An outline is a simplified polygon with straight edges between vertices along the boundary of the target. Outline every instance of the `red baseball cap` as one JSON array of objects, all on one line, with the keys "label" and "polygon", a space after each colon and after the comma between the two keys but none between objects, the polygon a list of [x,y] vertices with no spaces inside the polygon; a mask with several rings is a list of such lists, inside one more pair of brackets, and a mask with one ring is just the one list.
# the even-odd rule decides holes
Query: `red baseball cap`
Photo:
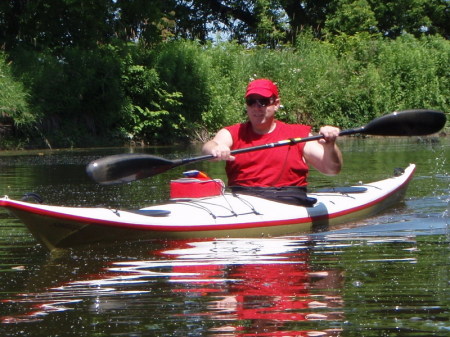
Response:
[{"label": "red baseball cap", "polygon": [[278,89],[276,85],[271,81],[267,79],[258,79],[252,81],[248,84],[245,97],[248,97],[249,95],[256,94],[265,97],[270,97],[274,96],[278,99]]}]

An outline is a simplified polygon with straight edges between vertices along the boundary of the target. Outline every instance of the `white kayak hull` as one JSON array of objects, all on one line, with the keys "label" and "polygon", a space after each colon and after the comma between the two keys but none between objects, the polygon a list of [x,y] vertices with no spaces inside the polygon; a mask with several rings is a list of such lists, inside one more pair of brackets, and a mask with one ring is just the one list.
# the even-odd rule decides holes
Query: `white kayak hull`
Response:
[{"label": "white kayak hull", "polygon": [[415,165],[411,164],[405,169],[403,174],[379,181],[361,185],[366,190],[361,193],[349,193],[331,192],[309,193],[308,195],[319,200],[312,208],[285,204],[252,196],[225,194],[219,196],[185,200],[173,200],[169,203],[143,208],[137,211],[130,211],[102,208],[65,207],[37,204],[13,200],[6,197],[0,199],[0,204],[23,222],[34,236],[49,249],[73,247],[92,243],[136,240],[235,237],[266,237],[308,232],[326,229],[332,226],[372,216],[394,205],[402,198],[415,170]]}]

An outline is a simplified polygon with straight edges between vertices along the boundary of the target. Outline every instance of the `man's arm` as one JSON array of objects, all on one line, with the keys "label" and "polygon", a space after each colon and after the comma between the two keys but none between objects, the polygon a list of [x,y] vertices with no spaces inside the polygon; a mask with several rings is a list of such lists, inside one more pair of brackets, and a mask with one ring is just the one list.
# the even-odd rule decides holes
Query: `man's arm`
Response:
[{"label": "man's arm", "polygon": [[218,160],[233,160],[236,158],[230,155],[230,149],[233,143],[232,137],[229,131],[225,129],[220,129],[217,133],[213,139],[205,143],[202,148],[202,152],[205,154],[210,154],[214,156]]},{"label": "man's arm", "polygon": [[322,173],[328,175],[335,175],[340,172],[343,164],[342,154],[336,143],[336,140],[339,135],[340,130],[337,128],[329,126],[325,126],[320,129],[320,133],[325,137],[317,141],[307,142],[304,148],[304,157],[307,164],[312,166]]}]

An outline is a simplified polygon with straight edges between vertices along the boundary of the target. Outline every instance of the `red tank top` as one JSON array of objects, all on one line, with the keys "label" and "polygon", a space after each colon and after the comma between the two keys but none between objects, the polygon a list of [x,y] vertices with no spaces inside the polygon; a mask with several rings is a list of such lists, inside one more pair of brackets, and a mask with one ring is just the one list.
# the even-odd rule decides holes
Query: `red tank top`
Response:
[{"label": "red tank top", "polygon": [[[237,154],[235,161],[227,161],[226,166],[226,170],[229,186],[250,186],[271,187],[294,186],[307,186],[308,167],[303,158],[303,150],[305,143],[296,143],[298,144],[278,147],[245,153]],[[254,132],[249,122],[233,125],[225,128],[231,133],[233,144],[231,150],[240,148],[256,146],[276,142],[290,138],[307,137],[311,130],[310,126],[295,124],[287,124],[276,120],[276,127],[271,133],[260,135]]]}]

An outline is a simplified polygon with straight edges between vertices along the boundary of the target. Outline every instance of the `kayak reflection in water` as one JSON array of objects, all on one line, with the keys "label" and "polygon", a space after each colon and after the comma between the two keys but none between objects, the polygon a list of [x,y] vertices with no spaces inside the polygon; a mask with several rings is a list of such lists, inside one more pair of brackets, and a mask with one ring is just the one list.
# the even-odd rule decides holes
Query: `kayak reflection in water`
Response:
[{"label": "kayak reflection in water", "polygon": [[[308,336],[319,331],[310,329],[312,323],[302,324],[301,322],[342,320],[343,314],[337,309],[343,306],[342,299],[337,293],[342,286],[342,276],[340,271],[311,271],[308,264],[309,256],[308,246],[293,244],[294,240],[238,240],[240,239],[190,243],[184,247],[162,251],[162,255],[171,255],[184,263],[173,266],[170,281],[180,287],[174,287],[173,292],[185,293],[191,304],[194,297],[217,297],[217,299],[207,303],[208,316],[215,321],[228,321],[228,325],[210,329],[208,333],[215,332],[214,337],[222,336],[222,332],[234,332],[232,336],[246,336],[256,334],[283,336]],[[320,331],[322,337],[338,334],[341,330],[331,328]],[[186,308],[185,315],[187,320],[196,313]],[[217,258],[211,259],[213,249]],[[229,262],[221,264],[217,259]],[[210,264],[203,264],[206,260],[211,260]]]},{"label": "kayak reflection in water", "polygon": [[[52,328],[64,330],[66,322],[83,315],[94,321],[140,321],[140,327],[129,325],[130,332],[139,329],[150,329],[156,335],[176,326],[180,336],[195,330],[198,336],[247,336],[251,335],[280,336],[333,336],[341,331],[335,327],[343,319],[341,294],[343,285],[343,276],[340,270],[322,270],[320,265],[311,265],[310,251],[314,248],[306,236],[294,239],[275,238],[265,239],[226,239],[183,241],[171,240],[156,248],[149,250],[148,244],[143,244],[144,252],[138,252],[136,242],[129,246],[130,251],[114,249],[119,259],[104,262],[103,258],[92,258],[92,252],[87,250],[86,255],[74,260],[69,256],[63,262],[52,261],[28,282],[34,290],[0,300],[3,306],[0,322],[15,325],[22,323],[39,322],[61,322],[61,326]],[[111,325],[103,333],[117,334],[121,328]]]},{"label": "kayak reflection in water", "polygon": [[212,155],[218,160],[226,160],[226,170],[229,187],[235,192],[250,194],[298,205],[312,206],[316,200],[306,198],[307,177],[310,165],[326,175],[335,175],[340,172],[342,165],[342,155],[336,142],[340,129],[332,126],[323,126],[320,130],[321,139],[307,142],[300,142],[286,146],[275,147],[260,151],[241,153],[235,157],[230,154],[231,150],[257,146],[292,139],[312,136],[310,126],[298,124],[287,124],[275,119],[275,114],[280,107],[280,100],[277,86],[271,81],[267,79],[258,79],[249,83],[245,96],[248,122],[225,127],[216,134],[213,139],[205,143],[202,150],[204,154]]}]

